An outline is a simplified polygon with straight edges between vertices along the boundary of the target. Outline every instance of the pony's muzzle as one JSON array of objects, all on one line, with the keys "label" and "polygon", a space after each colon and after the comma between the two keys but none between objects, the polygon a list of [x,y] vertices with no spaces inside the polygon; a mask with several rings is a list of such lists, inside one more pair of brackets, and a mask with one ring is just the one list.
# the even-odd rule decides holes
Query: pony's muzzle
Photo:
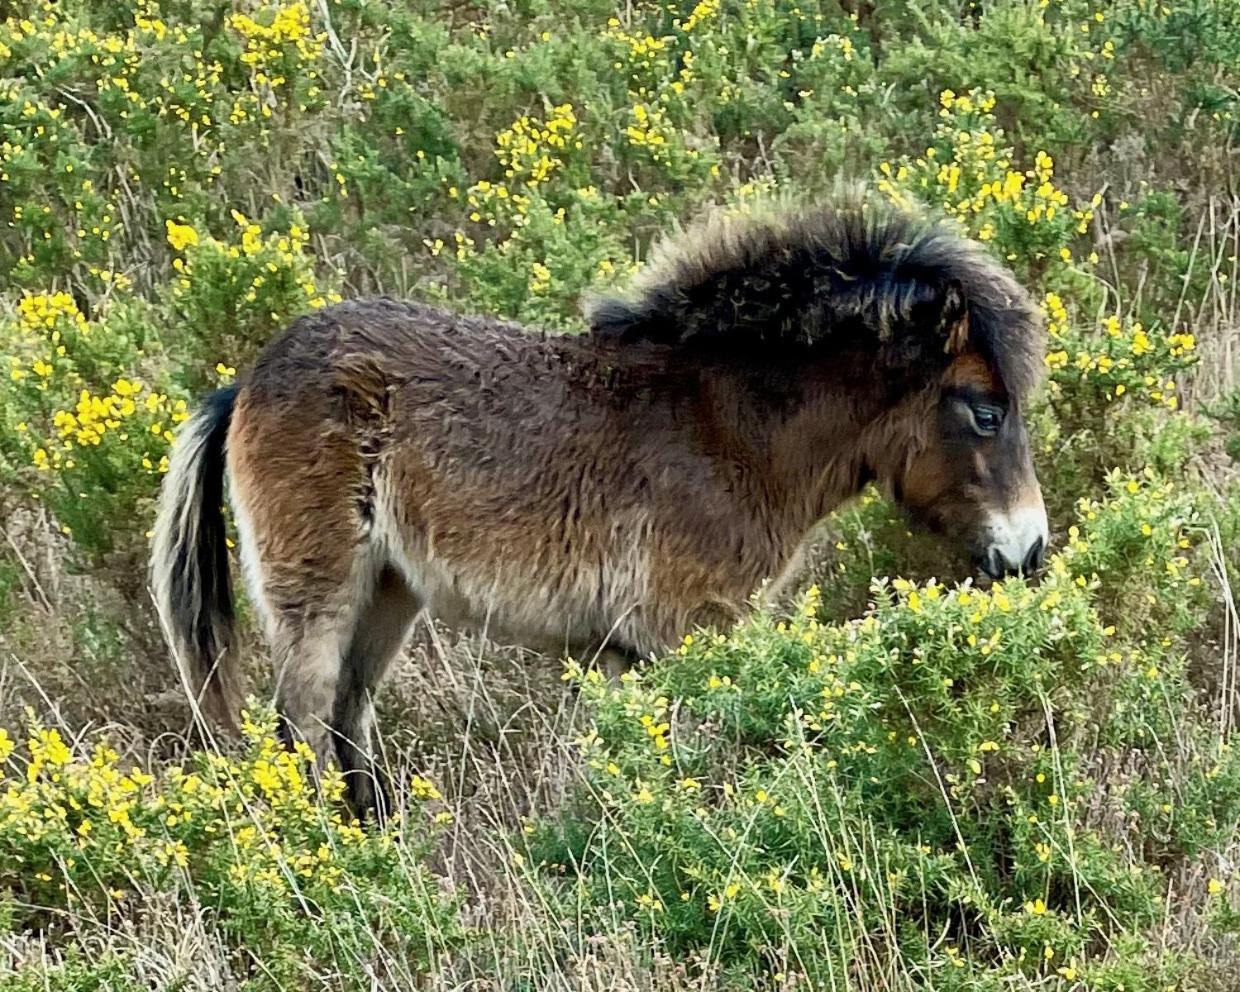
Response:
[{"label": "pony's muzzle", "polygon": [[993,579],[1019,573],[1027,575],[1039,570],[1043,565],[1049,538],[1047,516],[1040,500],[1038,505],[1017,508],[1009,513],[991,515],[986,528],[987,540],[977,558],[979,567]]}]

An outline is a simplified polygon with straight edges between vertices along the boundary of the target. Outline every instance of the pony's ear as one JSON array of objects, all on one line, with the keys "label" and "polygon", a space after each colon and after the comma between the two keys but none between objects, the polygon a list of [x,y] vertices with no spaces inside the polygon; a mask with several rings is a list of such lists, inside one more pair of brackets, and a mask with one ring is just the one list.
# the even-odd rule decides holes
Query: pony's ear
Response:
[{"label": "pony's ear", "polygon": [[958,281],[954,280],[945,289],[942,314],[945,342],[944,348],[949,354],[958,355],[964,352],[969,344],[970,334],[968,305],[963,288]]},{"label": "pony's ear", "polygon": [[926,278],[927,272],[923,277],[903,280],[890,287],[885,298],[877,301],[880,310],[876,317],[867,317],[865,322],[878,328],[880,364],[901,374],[924,374],[926,366],[948,362],[971,349],[969,311],[963,287],[958,280]]},{"label": "pony's ear", "polygon": [[941,341],[944,352],[951,355],[960,354],[967,349],[970,334],[968,306],[963,287],[959,281],[954,279],[944,283],[915,283],[911,290],[911,304],[908,309],[909,330],[920,338],[929,331],[933,337]]}]

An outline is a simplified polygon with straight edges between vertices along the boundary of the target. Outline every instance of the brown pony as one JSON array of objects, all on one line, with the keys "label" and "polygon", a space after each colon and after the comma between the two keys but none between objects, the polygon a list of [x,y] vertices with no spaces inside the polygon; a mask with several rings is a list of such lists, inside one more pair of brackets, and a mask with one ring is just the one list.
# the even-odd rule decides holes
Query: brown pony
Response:
[{"label": "brown pony", "polygon": [[212,395],[181,431],[163,492],[153,554],[154,596],[188,683],[215,717],[234,720],[238,699],[222,498],[227,471],[247,583],[271,644],[284,731],[308,741],[324,761],[334,749],[358,808],[377,803],[371,754],[372,695],[419,613],[543,650],[630,658],[660,652],[698,625],[731,624],[766,581],[780,582],[813,524],[874,479],[916,517],[967,549],[991,576],[1039,566],[1048,538],[1021,409],[1042,365],[1044,338],[1038,311],[1007,270],[951,227],[853,198],[810,211],[715,219],[666,244],[629,295],[594,300],[584,336],[545,335],[492,319],[384,299],[343,303],[296,320],[235,386]]}]

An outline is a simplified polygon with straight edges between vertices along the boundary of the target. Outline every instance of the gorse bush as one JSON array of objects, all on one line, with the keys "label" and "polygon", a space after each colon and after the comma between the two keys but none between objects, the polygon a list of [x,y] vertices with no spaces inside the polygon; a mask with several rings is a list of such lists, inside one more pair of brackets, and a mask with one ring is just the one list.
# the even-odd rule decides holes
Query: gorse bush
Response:
[{"label": "gorse bush", "polygon": [[[250,989],[281,989],[331,968],[339,988],[369,988],[367,976],[378,965],[398,977],[416,975],[459,937],[452,904],[418,862],[426,851],[426,823],[405,823],[399,846],[393,835],[371,833],[341,814],[343,783],[336,772],[319,776],[308,748],[285,749],[274,737],[275,717],[245,719],[246,753],[236,758],[203,753],[192,767],[168,766],[155,775],[121,765],[118,754],[103,742],[74,750],[58,731],[33,724],[23,747],[0,731],[0,755],[13,772],[0,780],[0,913],[7,929],[34,926],[54,931],[73,915],[140,920],[171,894],[210,915],[221,936],[235,948],[230,971]],[[416,777],[411,785],[419,801],[441,798],[432,783]]]},{"label": "gorse bush", "polygon": [[[337,291],[322,289],[304,250],[310,233],[294,220],[287,229],[266,233],[239,211],[233,211],[234,230],[226,241],[199,235],[192,225],[166,221],[167,241],[180,254],[171,261],[175,276],[168,298],[169,308],[186,332],[180,339],[167,342],[191,359],[190,368],[209,369],[224,364],[222,360],[245,350],[246,342],[259,342],[273,337],[293,316],[341,299]],[[206,385],[206,377],[194,385]]]},{"label": "gorse bush", "polygon": [[140,301],[117,303],[102,320],[89,320],[67,292],[21,295],[15,313],[0,321],[8,348],[10,385],[0,402],[0,473],[45,501],[56,514],[63,530],[87,553],[102,555],[134,536],[133,528],[116,527],[136,502],[146,501],[165,467],[175,425],[188,418],[186,400],[172,397],[133,374],[145,367],[143,347],[149,308]]},{"label": "gorse bush", "polygon": [[[1231,587],[1240,522],[1233,480],[1240,416],[1233,372],[1237,211],[1221,192],[1234,187],[1240,11],[1234,0],[846,4],[782,1],[379,5],[371,0],[167,0],[126,5],[32,0],[4,8],[0,42],[0,498],[0,822],[0,985],[17,990],[523,988],[803,988],[957,992],[1229,992],[1240,982],[1235,933],[1240,796]],[[122,764],[119,741],[184,727],[182,699],[147,605],[143,567],[157,486],[195,397],[235,377],[290,319],[348,296],[389,292],[574,333],[583,291],[621,283],[644,263],[652,239],[710,205],[739,211],[775,198],[808,204],[842,180],[866,180],[873,195],[946,215],[1004,260],[1043,302],[1050,333],[1045,385],[1027,416],[1053,531],[1046,574],[976,588],[943,544],[920,535],[873,490],[826,523],[798,599],[728,631],[688,631],[680,649],[611,685],[582,661],[568,664],[565,695],[522,702],[519,713],[570,706],[572,717],[510,758],[523,718],[499,719],[493,679],[477,678],[452,757],[421,740],[389,754],[405,810],[390,830],[363,829],[342,814],[338,776],[279,746],[259,706],[240,746]],[[456,763],[440,794],[421,770]],[[501,797],[479,817],[473,793]]]},{"label": "gorse bush", "polygon": [[[233,11],[192,2],[173,7],[145,3],[121,16],[86,5],[41,4],[5,22],[0,187],[10,221],[4,233],[7,284],[34,299],[64,294],[93,326],[144,304],[106,369],[86,370],[53,408],[18,396],[5,415],[13,430],[25,423],[56,474],[55,414],[77,405],[83,388],[104,400],[116,379],[139,381],[176,402],[211,385],[216,364],[240,368],[291,316],[349,291],[407,290],[554,327],[574,328],[581,289],[616,279],[631,269],[635,247],[706,200],[744,200],[752,189],[824,189],[845,166],[897,199],[913,198],[942,209],[1028,274],[1076,285],[1099,263],[1088,230],[1102,197],[1096,188],[1065,189],[1055,171],[1089,133],[1111,137],[1115,76],[1180,10],[1124,5],[1104,11],[1076,1],[998,10],[972,23],[891,15],[878,25],[818,4],[643,6],[630,16],[591,6],[567,12],[574,40],[562,35],[561,12],[543,11],[457,23],[417,9],[380,15],[365,2],[251,4]],[[67,524],[89,556],[129,542],[103,536],[116,507],[105,500]],[[1182,100],[1203,102],[1198,127],[1223,136],[1234,125],[1233,107],[1185,79]],[[99,486],[76,458],[64,488],[82,502],[119,486],[101,466]],[[10,353],[14,377],[46,377],[55,363],[48,354]],[[124,499],[146,513],[158,477],[134,480]],[[1198,55],[1196,65],[1227,65],[1222,41]],[[1042,73],[1038,87],[1012,72],[1022,64]],[[11,452],[8,478],[29,462]],[[158,467],[161,451],[134,454]]]},{"label": "gorse bush", "polygon": [[[823,624],[818,588],[812,588],[788,620],[761,617],[729,634],[690,634],[676,654],[614,688],[593,671],[570,670],[595,713],[592,728],[580,742],[589,770],[581,821],[553,819],[533,850],[549,863],[571,864],[582,873],[582,900],[593,914],[630,917],[679,952],[707,948],[739,977],[785,972],[825,986],[866,959],[894,959],[911,972],[944,975],[940,988],[999,987],[1013,975],[1136,990],[1172,988],[1186,962],[1130,940],[1157,920],[1168,853],[1195,858],[1227,846],[1240,816],[1240,763],[1234,750],[1206,734],[1171,762],[1160,744],[1190,721],[1194,695],[1183,666],[1184,639],[1196,621],[1192,604],[1201,583],[1188,566],[1196,517],[1192,501],[1160,481],[1113,477],[1106,499],[1081,503],[1066,546],[1035,587],[1015,579],[984,589],[878,580],[872,610],[848,624]],[[1148,760],[1142,780],[1119,783],[1097,775],[1094,748]],[[1133,857],[1119,824],[1132,817],[1163,842]],[[1119,603],[1141,603],[1141,621],[1111,614]],[[1143,962],[1140,980],[1128,979],[1134,960]]]},{"label": "gorse bush", "polygon": [[1013,170],[1011,160],[1014,153],[993,114],[996,103],[995,95],[974,90],[960,96],[946,89],[940,95],[940,122],[935,126],[934,142],[915,160],[880,164],[878,188],[902,202],[904,189],[914,192],[920,201],[940,205],[946,213],[959,219],[971,235],[984,242],[996,241],[1005,248],[1008,260],[1029,266],[1053,253],[1068,262],[1073,237],[1087,232],[1093,209],[1102,199],[1097,194],[1085,208],[1070,209],[1068,195],[1053,183],[1054,161],[1045,151],[1038,151],[1029,170]]}]

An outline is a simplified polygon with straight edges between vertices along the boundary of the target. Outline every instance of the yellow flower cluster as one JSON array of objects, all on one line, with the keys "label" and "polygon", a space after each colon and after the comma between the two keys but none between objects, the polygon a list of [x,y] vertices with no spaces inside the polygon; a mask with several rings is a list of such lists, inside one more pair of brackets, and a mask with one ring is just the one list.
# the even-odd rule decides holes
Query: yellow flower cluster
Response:
[{"label": "yellow flower cluster", "polygon": [[55,372],[57,359],[67,355],[66,341],[73,335],[88,335],[90,324],[71,296],[63,292],[49,294],[25,294],[18,303],[18,321],[13,329],[14,339],[11,343],[15,351],[9,355],[9,378],[15,382],[33,379],[40,391],[48,389]]},{"label": "yellow flower cluster", "polygon": [[1073,334],[1066,306],[1060,295],[1051,292],[1043,300],[1051,346],[1045,360],[1052,373],[1050,385],[1052,395],[1062,396],[1068,386],[1074,384],[1071,374],[1075,373],[1075,383],[1092,382],[1104,391],[1108,400],[1117,400],[1125,396],[1140,395],[1153,405],[1176,411],[1179,405],[1176,382],[1170,376],[1196,362],[1196,339],[1192,333],[1178,332],[1165,335],[1152,335],[1141,322],[1110,315],[1102,320],[1098,333],[1087,335]]},{"label": "yellow flower cluster", "polygon": [[167,241],[178,252],[184,251],[187,247],[199,244],[198,234],[192,226],[175,222],[168,219],[165,223]]},{"label": "yellow flower cluster", "polygon": [[[655,37],[651,35],[632,34],[624,30],[619,19],[613,18],[608,21],[608,35],[621,45],[633,81],[640,81],[642,74],[660,66],[670,47],[672,39],[665,37]],[[625,68],[625,61],[616,61],[612,67],[620,71]]]},{"label": "yellow flower cluster", "polygon": [[[1095,524],[1105,511],[1146,549],[1133,555],[1152,571],[1157,569],[1159,558],[1163,562],[1161,570],[1169,586],[1197,588],[1201,585],[1201,578],[1189,574],[1190,562],[1184,553],[1191,548],[1184,515],[1174,483],[1161,479],[1147,467],[1141,474],[1110,473],[1107,480],[1112,494],[1106,501],[1082,496],[1076,506],[1078,518],[1087,525]],[[1062,555],[1078,572],[1083,569],[1079,562],[1090,563],[1091,544],[1080,528],[1074,525],[1068,529],[1068,539]]]},{"label": "yellow flower cluster", "polygon": [[562,153],[570,149],[581,150],[582,143],[575,130],[577,121],[572,105],[566,103],[553,108],[544,121],[524,115],[496,135],[496,155],[505,169],[506,178],[533,188],[548,181],[553,173],[563,167]]},{"label": "yellow flower cluster", "polygon": [[551,273],[547,266],[540,262],[533,262],[531,268],[531,274],[528,285],[531,293],[540,294],[549,290],[551,285]]},{"label": "yellow flower cluster", "polygon": [[[919,586],[903,578],[895,578],[891,584],[903,606],[911,612],[921,613],[927,604],[943,598],[948,601],[970,609],[969,622],[976,625],[993,613],[1012,613],[1014,602],[1003,582],[997,580],[988,588],[963,587],[955,589],[946,589],[932,578],[925,586]],[[1043,594],[1042,590],[1025,588],[1020,591],[1017,607],[1025,606]],[[1052,557],[1050,572],[1051,576],[1060,577],[1066,574],[1062,562]],[[1051,588],[1040,601],[1043,607],[1049,599],[1050,608],[1057,604],[1059,598]],[[977,640],[967,640],[969,647],[977,646]],[[983,644],[982,654],[989,653]]]},{"label": "yellow flower cluster", "polygon": [[[26,743],[27,761],[23,778],[6,780],[4,769],[0,766],[0,783],[8,782],[0,796],[0,837],[15,837],[24,845],[32,845],[58,835],[66,839],[68,850],[88,850],[96,835],[91,813],[96,812],[129,843],[146,836],[146,829],[134,823],[130,814],[153,779],[136,768],[126,772],[118,768],[116,751],[99,743],[88,758],[77,758],[56,729],[47,729],[33,725]],[[0,730],[0,764],[13,755],[16,748],[6,732]],[[45,873],[53,868],[50,864],[27,867]]]},{"label": "yellow flower cluster", "polygon": [[1057,293],[1049,292],[1044,296],[1044,307],[1047,317],[1047,328],[1048,336],[1053,340],[1061,339],[1068,326],[1068,320],[1069,316],[1067,308],[1062,298]]},{"label": "yellow flower cluster", "polygon": [[31,379],[42,393],[58,393],[60,398],[41,407],[38,418],[20,422],[15,429],[27,443],[31,464],[40,471],[75,470],[86,451],[93,463],[101,458],[113,470],[157,475],[166,471],[174,426],[187,418],[186,404],[131,378],[119,377],[105,390],[96,392],[86,384],[74,360],[82,359],[73,346],[100,333],[106,342],[104,328],[95,330],[68,293],[26,294],[17,304],[17,321],[10,326],[17,346],[9,357],[11,379],[19,383]]},{"label": "yellow flower cluster", "polygon": [[[269,25],[244,13],[231,14],[228,24],[245,38],[246,50],[241,56],[242,62],[257,69],[268,67],[282,59],[286,54],[293,53],[303,62],[312,62],[320,56],[327,37],[326,32],[316,33],[312,31],[308,8],[302,0],[291,3],[276,5]],[[257,81],[268,82],[274,89],[287,81],[279,74]]]},{"label": "yellow flower cluster", "polygon": [[827,54],[833,49],[839,52],[845,62],[851,62],[856,54],[855,46],[850,38],[833,33],[815,41],[811,47],[810,58],[820,58]]},{"label": "yellow flower cluster", "polygon": [[70,321],[80,330],[84,332],[88,329],[87,320],[69,294],[61,292],[50,294],[28,294],[19,301],[18,310],[22,323],[32,328],[54,328],[59,320],[66,319]]},{"label": "yellow flower cluster", "polygon": [[188,418],[185,400],[173,401],[164,393],[147,389],[138,381],[122,378],[115,381],[109,393],[97,395],[83,388],[74,408],[56,411],[52,418],[57,444],[36,448],[32,457],[33,465],[42,470],[75,468],[74,448],[99,447],[108,437],[114,437],[118,443],[134,448],[141,468],[149,473],[164,473],[168,467],[167,451],[174,439],[173,426]]},{"label": "yellow flower cluster", "polygon": [[691,32],[700,26],[716,18],[719,14],[721,5],[720,0],[701,0],[694,7],[690,14],[680,26],[686,33]]},{"label": "yellow flower cluster", "polygon": [[1047,153],[1038,150],[1032,168],[1022,171],[1013,167],[1012,149],[1003,145],[1003,132],[995,127],[993,94],[974,89],[960,96],[950,89],[940,93],[940,123],[936,129],[937,145],[928,147],[923,156],[894,166],[886,161],[880,165],[879,189],[898,203],[906,201],[905,190],[911,190],[957,217],[975,237],[988,242],[999,234],[997,224],[1020,222],[1032,228],[1058,221],[1067,234],[1084,233],[1101,198],[1097,195],[1089,207],[1071,210],[1068,196],[1054,184],[1054,162]]},{"label": "yellow flower cluster", "polygon": [[[500,218],[510,218],[515,226],[521,226],[527,217],[530,203],[529,197],[520,193],[512,192],[506,183],[493,183],[487,180],[482,180],[470,187],[466,194],[466,202],[470,208],[469,219],[476,223],[484,222],[493,227]],[[457,197],[456,187],[451,187],[448,194]],[[427,240],[428,247],[435,244]],[[443,250],[441,241],[439,250]]]},{"label": "yellow flower cluster", "polygon": [[669,127],[664,113],[661,109],[638,102],[632,107],[630,113],[631,123],[625,128],[625,134],[630,144],[647,150],[654,161],[666,161],[669,155],[667,150]]},{"label": "yellow flower cluster", "polygon": [[[345,783],[335,770],[314,774],[314,754],[302,743],[290,751],[277,742],[272,718],[256,720],[247,715],[243,724],[251,752],[242,759],[211,752],[201,756],[198,769],[171,766],[157,779],[134,768],[122,769],[117,751],[100,742],[87,754],[68,744],[57,730],[32,725],[22,756],[7,732],[0,728],[0,848],[6,863],[50,888],[56,885],[65,900],[79,897],[81,884],[104,885],[111,868],[140,876],[142,864],[221,873],[232,882],[257,884],[278,894],[310,881],[335,892],[340,884],[348,851],[362,845],[390,849],[392,836],[369,834],[340,810]],[[439,799],[438,790],[427,780],[417,776],[413,793],[420,800]],[[6,779],[4,767],[22,766],[24,773]],[[125,891],[109,888],[109,898],[122,899]]]}]

